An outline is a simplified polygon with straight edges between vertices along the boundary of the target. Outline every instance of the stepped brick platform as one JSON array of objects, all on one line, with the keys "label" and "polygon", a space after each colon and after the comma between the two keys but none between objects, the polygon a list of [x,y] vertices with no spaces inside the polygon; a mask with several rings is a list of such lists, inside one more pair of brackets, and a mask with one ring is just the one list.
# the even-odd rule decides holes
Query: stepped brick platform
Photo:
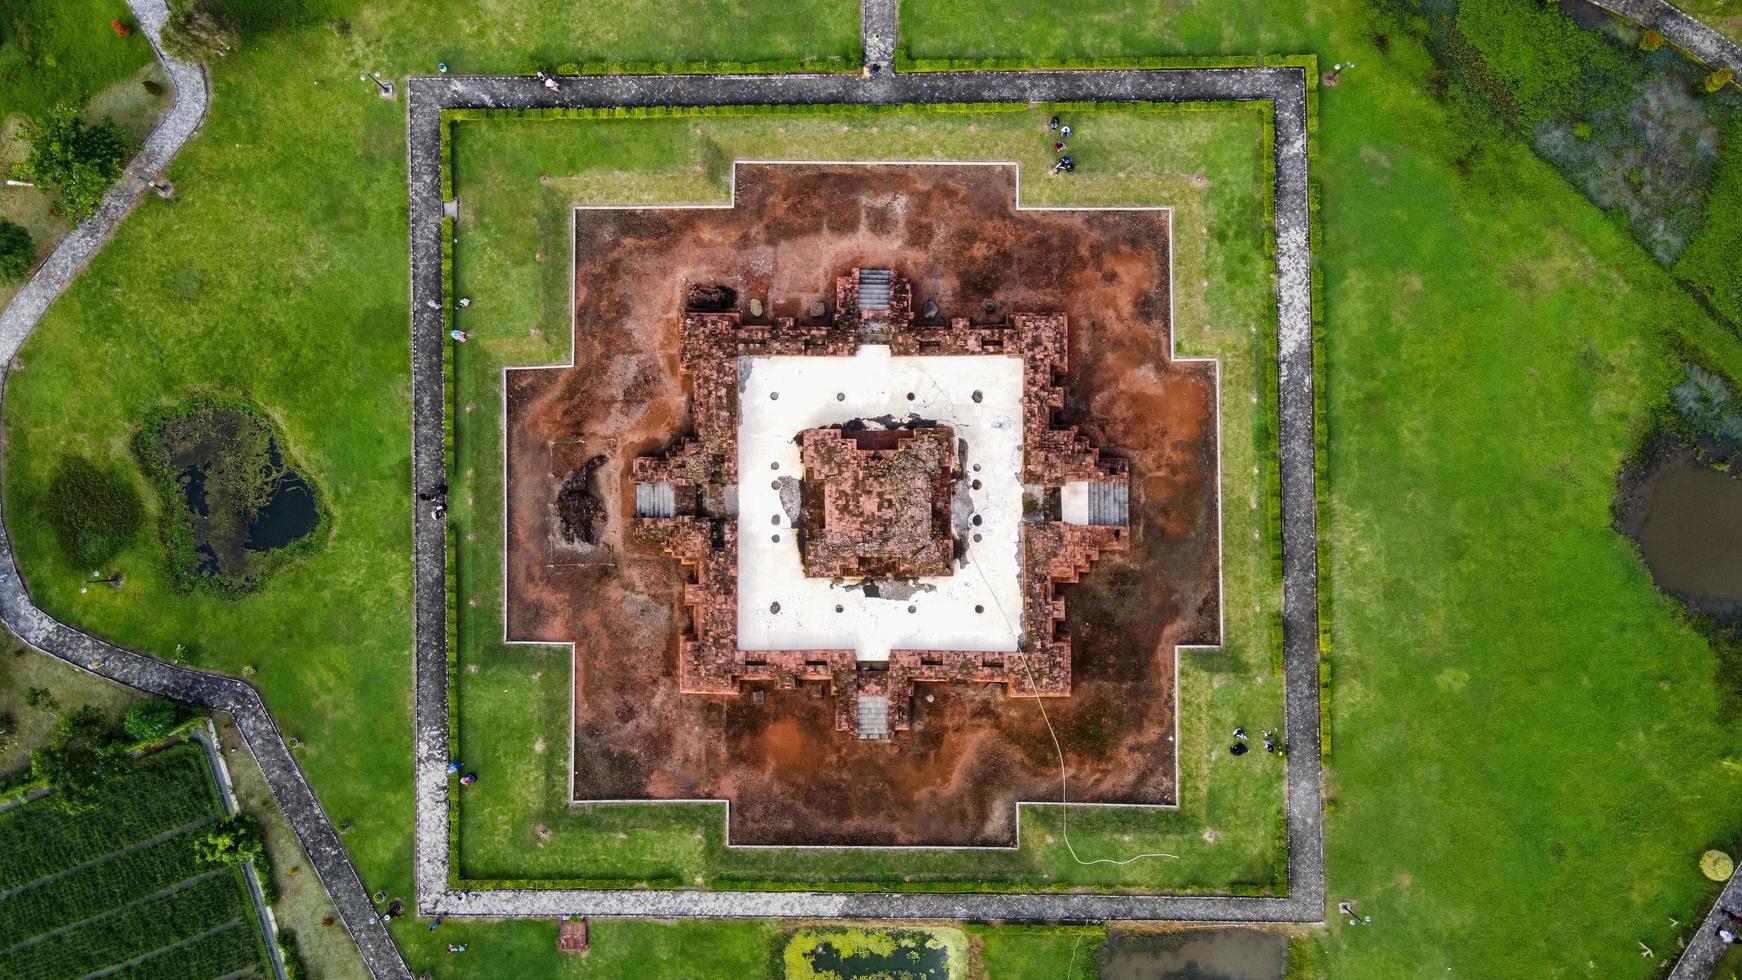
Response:
[{"label": "stepped brick platform", "polygon": [[[1075,427],[1054,429],[1053,418],[1066,399],[1058,381],[1068,369],[1068,320],[1064,315],[1019,313],[1002,322],[975,324],[965,317],[947,318],[935,326],[915,327],[910,282],[885,270],[860,269],[837,278],[832,317],[802,326],[790,315],[748,324],[739,312],[685,312],[681,366],[690,380],[695,433],[662,456],[637,458],[633,465],[637,502],[672,491],[677,513],[636,513],[634,537],[677,558],[693,573],[684,593],[693,626],[680,644],[680,690],[698,694],[736,693],[745,683],[824,684],[836,696],[836,728],[874,739],[910,729],[914,683],[1004,684],[1016,695],[1063,697],[1071,693],[1071,652],[1060,585],[1077,582],[1103,551],[1126,547],[1122,526],[1073,526],[1045,510],[1046,495],[1070,483],[1128,486],[1125,461],[1104,457]],[[1001,526],[1016,546],[1020,621],[1013,645],[1001,644],[997,625],[971,640],[986,649],[907,647],[892,649],[805,648],[777,638],[747,649],[739,633],[746,620],[737,576],[748,571],[737,550],[744,531],[738,514],[709,504],[735,498],[744,449],[737,442],[747,373],[764,357],[853,357],[865,346],[887,347],[891,357],[936,361],[921,374],[947,380],[962,358],[1013,358],[1021,361],[1020,419],[993,419],[993,427],[1021,424],[1021,493],[1041,500],[1017,523]],[[910,417],[904,420],[847,418],[821,427],[789,423],[802,463],[796,512],[773,516],[774,527],[786,527],[805,577],[827,579],[918,613],[938,580],[968,569],[972,550],[951,531],[957,501],[970,513],[963,530],[982,525],[971,509],[995,473],[973,478],[957,466],[957,429]],[[860,616],[863,605],[833,604],[812,590],[785,612],[800,617]],[[976,388],[967,397],[978,405],[987,393]],[[768,606],[770,617],[783,613],[778,599]],[[981,543],[992,528],[966,534]]]}]

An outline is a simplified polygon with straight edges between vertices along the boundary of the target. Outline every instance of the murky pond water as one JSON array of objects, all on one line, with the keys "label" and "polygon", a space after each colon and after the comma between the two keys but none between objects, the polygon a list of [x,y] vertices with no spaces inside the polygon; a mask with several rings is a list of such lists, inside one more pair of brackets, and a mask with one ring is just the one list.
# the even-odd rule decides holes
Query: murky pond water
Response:
[{"label": "murky pond water", "polygon": [[941,946],[926,946],[920,943],[903,943],[886,955],[865,951],[844,955],[831,944],[823,942],[808,956],[812,969],[820,976],[834,975],[844,980],[883,980],[890,977],[905,980],[947,980],[949,973],[948,950]]},{"label": "murky pond water", "polygon": [[1657,585],[1709,615],[1723,616],[1742,612],[1742,478],[1705,467],[1686,454],[1669,458],[1645,485],[1644,518],[1636,533],[1644,559]]},{"label": "murky pond water", "polygon": [[1138,936],[1112,935],[1100,956],[1099,975],[1104,980],[1282,980],[1287,966],[1287,940],[1280,934],[1255,930],[1229,929]]}]

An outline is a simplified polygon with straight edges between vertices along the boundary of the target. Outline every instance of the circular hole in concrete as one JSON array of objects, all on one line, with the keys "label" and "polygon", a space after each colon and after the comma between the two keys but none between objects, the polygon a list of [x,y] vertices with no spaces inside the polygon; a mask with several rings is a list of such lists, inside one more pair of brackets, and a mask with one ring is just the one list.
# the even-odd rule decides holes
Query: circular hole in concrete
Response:
[{"label": "circular hole in concrete", "polygon": [[779,514],[771,515],[771,523],[776,526],[780,525],[781,517]]},{"label": "circular hole in concrete", "polygon": [[778,490],[780,489],[780,484],[779,480],[772,480],[771,483],[771,489]]},{"label": "circular hole in concrete", "polygon": [[836,398],[838,402],[845,400],[845,396],[844,392],[837,392]]},{"label": "circular hole in concrete", "polygon": [[776,460],[775,462],[771,462],[770,466],[771,470],[778,471],[779,469],[779,464]]},{"label": "circular hole in concrete", "polygon": [[834,608],[836,613],[840,613],[844,612],[844,605],[837,604]]},{"label": "circular hole in concrete", "polygon": [[779,614],[781,607],[779,602],[776,601],[770,604],[770,612],[774,614]]},{"label": "circular hole in concrete", "polygon": [[908,392],[906,395],[906,399],[909,401],[913,401],[917,398],[914,392]]},{"label": "circular hole in concrete", "polygon": [[778,400],[779,394],[778,392],[770,392],[770,400]]},{"label": "circular hole in concrete", "polygon": [[971,489],[976,490],[982,489],[982,481],[975,479],[971,481]]},{"label": "circular hole in concrete", "polygon": [[981,403],[983,400],[983,393],[979,390],[972,391],[972,401],[976,403]]},{"label": "circular hole in concrete", "polygon": [[980,472],[981,468],[980,464],[972,464],[972,472]]},{"label": "circular hole in concrete", "polygon": [[973,540],[976,544],[983,540],[983,536],[976,532],[973,536]]},{"label": "circular hole in concrete", "polygon": [[984,605],[977,605],[973,608],[976,614],[983,614],[984,610]]},{"label": "circular hole in concrete", "polygon": [[779,534],[773,534],[771,537],[773,543],[779,543],[781,539]]},{"label": "circular hole in concrete", "polygon": [[917,607],[913,605],[909,605],[907,608],[907,612],[910,614],[916,613]]},{"label": "circular hole in concrete", "polygon": [[972,524],[975,526],[979,526],[983,524],[983,515],[974,515],[972,519]]}]

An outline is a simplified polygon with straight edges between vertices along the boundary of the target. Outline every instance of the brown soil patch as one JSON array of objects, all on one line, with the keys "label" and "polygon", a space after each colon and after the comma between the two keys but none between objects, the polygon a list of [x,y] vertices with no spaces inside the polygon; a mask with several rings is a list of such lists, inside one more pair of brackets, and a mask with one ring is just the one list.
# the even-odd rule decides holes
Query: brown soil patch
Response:
[{"label": "brown soil patch", "polygon": [[[576,367],[509,372],[508,626],[510,639],[576,642],[576,799],[730,798],[734,843],[1013,844],[1016,801],[1058,799],[1058,762],[1038,707],[994,688],[923,684],[917,688],[913,730],[885,742],[859,741],[834,729],[831,699],[810,690],[764,690],[762,698],[683,695],[675,687],[676,642],[686,625],[679,563],[623,548],[634,499],[628,461],[662,447],[684,431],[688,410],[676,354],[678,318],[687,283],[721,283],[742,307],[761,298],[773,313],[801,316],[832,298],[833,277],[855,266],[890,267],[913,281],[916,306],[935,298],[944,313],[999,321],[1012,311],[1064,312],[1072,316],[1072,366],[1064,421],[1081,424],[1101,447],[1132,460],[1132,547],[1104,557],[1066,597],[1074,650],[1075,694],[1047,705],[1067,755],[1073,801],[1164,803],[1175,802],[1174,644],[1218,641],[1214,378],[1210,365],[1169,361],[1167,214],[1141,211],[1015,211],[1013,171],[1003,167],[760,166],[739,168],[736,209],[580,210],[576,226]],[[565,536],[557,502],[566,479],[601,454],[594,477],[602,500],[595,545]]]}]

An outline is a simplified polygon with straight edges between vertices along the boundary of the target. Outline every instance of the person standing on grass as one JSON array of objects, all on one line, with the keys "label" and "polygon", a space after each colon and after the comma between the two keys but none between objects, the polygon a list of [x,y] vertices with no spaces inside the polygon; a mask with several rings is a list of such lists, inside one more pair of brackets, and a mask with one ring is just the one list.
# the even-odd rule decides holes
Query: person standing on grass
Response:
[{"label": "person standing on grass", "polygon": [[455,342],[464,343],[469,339],[469,334],[457,327],[450,331],[450,336]]}]

